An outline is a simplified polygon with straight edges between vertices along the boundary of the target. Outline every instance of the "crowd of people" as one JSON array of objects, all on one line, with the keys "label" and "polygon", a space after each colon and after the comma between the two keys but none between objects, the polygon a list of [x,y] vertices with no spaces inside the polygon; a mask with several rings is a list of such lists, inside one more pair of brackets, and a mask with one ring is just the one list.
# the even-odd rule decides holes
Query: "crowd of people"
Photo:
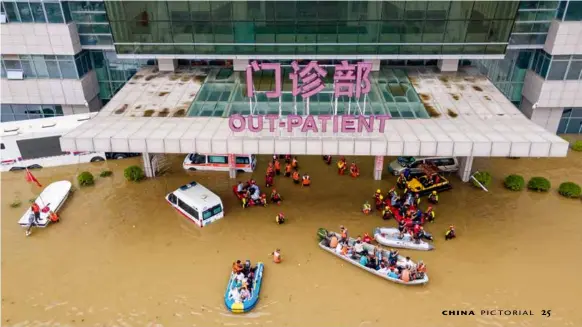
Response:
[{"label": "crowd of people", "polygon": [[388,252],[383,251],[380,247],[376,246],[373,250],[367,250],[364,244],[371,244],[371,239],[368,234],[364,234],[364,238],[358,236],[354,242],[350,245],[347,228],[340,226],[340,233],[339,237],[334,233],[328,233],[324,241],[326,246],[334,250],[336,254],[344,256],[352,260],[357,262],[361,265],[374,270],[379,274],[387,276],[394,279],[399,279],[406,283],[418,279],[423,279],[426,272],[426,267],[421,260],[417,265],[408,257],[404,260],[399,260],[399,252],[393,249]]},{"label": "crowd of people", "polygon": [[233,299],[235,303],[239,303],[244,301],[250,299],[252,295],[252,289],[254,284],[256,267],[252,267],[250,260],[246,260],[243,265],[240,260],[233,263],[232,270],[234,277],[234,282],[229,293],[229,297]]}]

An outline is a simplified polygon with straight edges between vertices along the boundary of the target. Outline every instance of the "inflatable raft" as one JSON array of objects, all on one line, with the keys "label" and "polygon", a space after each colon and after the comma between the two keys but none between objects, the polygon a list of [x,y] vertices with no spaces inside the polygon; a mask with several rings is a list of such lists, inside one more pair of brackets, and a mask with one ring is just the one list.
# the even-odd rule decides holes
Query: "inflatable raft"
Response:
[{"label": "inflatable raft", "polygon": [[[319,243],[320,248],[347,262],[368,272],[392,282],[404,285],[422,285],[428,283],[429,279],[426,273],[423,278],[410,281],[406,282],[400,279],[388,277],[388,274],[382,274],[375,270],[362,265],[357,261],[353,259],[335,252],[335,249],[332,249],[325,245],[326,240],[322,239]],[[374,251],[375,246],[363,242],[363,248],[370,252]],[[397,265],[405,263],[405,257],[399,255]],[[389,252],[381,249],[382,256],[388,257]],[[355,243],[355,239],[351,238],[349,240],[349,244],[351,247]],[[340,234],[333,232],[339,239],[341,236]],[[318,234],[321,235],[319,231],[318,230]]]},{"label": "inflatable raft", "polygon": [[[57,213],[67,199],[71,189],[72,184],[68,181],[59,181],[50,184],[43,190],[35,202],[41,209],[40,219],[37,222],[36,227],[45,227],[50,223],[50,219],[49,215],[50,211]],[[29,226],[29,217],[31,213],[31,208],[29,207],[19,221],[19,225],[24,226]]]},{"label": "inflatable raft", "polygon": [[376,228],[374,231],[374,239],[380,244],[390,247],[403,248],[407,249],[428,251],[429,250],[433,250],[434,246],[431,244],[422,240],[417,243],[413,240],[411,235],[407,233],[404,235],[403,239],[399,239],[399,230],[396,228]]},{"label": "inflatable raft", "polygon": [[225,305],[228,310],[234,313],[244,313],[248,312],[253,309],[256,305],[259,299],[259,295],[261,288],[264,269],[264,264],[260,261],[256,266],[254,271],[255,275],[252,286],[251,291],[251,296],[247,299],[241,302],[234,299],[231,295],[231,289],[235,288],[235,282],[236,276],[232,271],[224,297]]}]

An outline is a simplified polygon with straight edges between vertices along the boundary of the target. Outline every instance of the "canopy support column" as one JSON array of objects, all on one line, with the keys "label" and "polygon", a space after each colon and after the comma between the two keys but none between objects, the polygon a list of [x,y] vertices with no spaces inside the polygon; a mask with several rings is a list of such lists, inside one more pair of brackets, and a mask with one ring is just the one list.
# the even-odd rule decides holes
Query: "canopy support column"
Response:
[{"label": "canopy support column", "polygon": [[374,172],[374,180],[380,180],[382,179],[383,165],[384,161],[384,157],[382,156],[377,156],[375,157]]},{"label": "canopy support column", "polygon": [[156,169],[152,163],[152,158],[148,152],[143,152],[142,154],[142,158],[144,169],[145,176],[148,178],[154,178]]}]

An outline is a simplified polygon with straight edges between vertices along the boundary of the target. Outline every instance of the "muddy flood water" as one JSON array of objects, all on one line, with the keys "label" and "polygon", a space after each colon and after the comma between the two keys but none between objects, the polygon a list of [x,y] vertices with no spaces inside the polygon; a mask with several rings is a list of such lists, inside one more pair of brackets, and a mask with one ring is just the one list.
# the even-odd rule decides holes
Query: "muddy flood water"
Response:
[{"label": "muddy flood water", "polygon": [[[397,285],[372,275],[321,250],[317,245],[316,231],[320,226],[337,231],[344,224],[353,236],[373,231],[377,226],[396,226],[394,221],[383,222],[378,213],[366,217],[358,211],[378,187],[385,191],[395,183],[395,178],[386,173],[382,181],[372,180],[373,158],[347,158],[359,162],[362,177],[358,179],[337,175],[334,166],[326,166],[320,157],[299,157],[300,168],[312,176],[312,188],[300,188],[287,179],[278,176],[274,183],[284,198],[283,206],[255,207],[243,210],[231,192],[233,183],[225,172],[185,172],[180,166],[183,157],[171,157],[172,169],[162,177],[135,184],[124,181],[123,169],[132,164],[140,164],[140,158],[37,170],[33,173],[43,185],[66,178],[76,185],[75,176],[86,169],[97,175],[105,168],[114,171],[111,177],[97,178],[94,187],[77,188],[60,211],[61,223],[35,230],[28,239],[17,222],[28,200],[39,194],[40,189],[25,182],[24,172],[1,173],[2,326],[355,326],[444,326],[457,327],[480,326],[582,326],[581,294],[582,290],[582,201],[561,198],[556,191],[558,184],[567,180],[582,184],[582,153],[571,152],[566,159],[476,159],[474,168],[490,171],[495,178],[488,194],[452,177],[453,190],[441,194],[441,202],[436,207],[436,222],[425,227],[436,236],[434,252],[400,250],[415,260],[422,259],[427,264],[430,281],[426,286],[417,287]],[[179,214],[164,201],[165,194],[192,180],[198,181],[222,197],[226,213],[225,218],[201,229]],[[250,314],[232,315],[224,308],[223,298],[233,259],[265,261],[265,274],[259,305]],[[527,179],[532,176],[545,176],[552,181],[553,190],[547,194],[506,191],[501,184],[503,177],[511,173],[520,173]],[[532,310],[533,316],[480,316],[480,309]],[[476,316],[443,316],[442,310],[475,310]],[[443,234],[450,223],[457,227],[458,239],[444,242]],[[254,177],[263,185],[266,157],[261,157]],[[269,255],[276,247],[282,250],[283,264],[273,264]],[[274,217],[278,211],[284,212],[288,220],[283,226],[275,225]],[[14,209],[9,205],[15,199],[20,199],[24,206]],[[551,318],[542,317],[541,310],[551,310]],[[252,174],[239,174],[238,180],[248,179]]]}]

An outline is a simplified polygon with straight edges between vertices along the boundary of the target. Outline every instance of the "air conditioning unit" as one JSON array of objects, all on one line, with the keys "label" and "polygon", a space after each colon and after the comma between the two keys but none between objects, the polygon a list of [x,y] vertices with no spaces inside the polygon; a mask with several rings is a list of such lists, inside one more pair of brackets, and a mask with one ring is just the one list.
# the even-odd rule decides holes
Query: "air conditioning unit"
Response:
[{"label": "air conditioning unit", "polygon": [[0,23],[3,23],[1,24],[7,23],[7,18],[6,14],[2,14],[4,13],[0,14]]},{"label": "air conditioning unit", "polygon": [[22,80],[24,79],[24,75],[22,70],[6,70],[7,79],[12,80]]}]

